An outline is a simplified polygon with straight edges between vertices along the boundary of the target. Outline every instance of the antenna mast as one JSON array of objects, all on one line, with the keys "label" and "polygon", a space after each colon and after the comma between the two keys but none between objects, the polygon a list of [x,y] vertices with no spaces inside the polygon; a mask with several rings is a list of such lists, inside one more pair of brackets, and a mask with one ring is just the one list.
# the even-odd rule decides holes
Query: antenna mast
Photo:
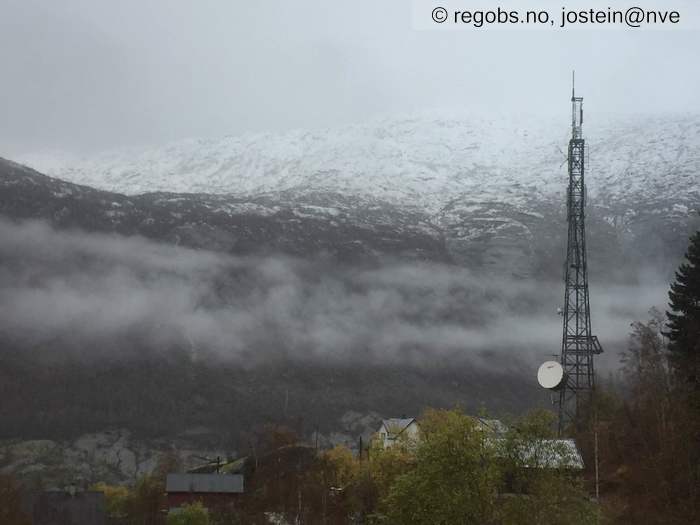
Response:
[{"label": "antenna mast", "polygon": [[559,391],[558,414],[558,431],[560,435],[576,421],[581,403],[590,398],[594,385],[594,375],[593,356],[602,352],[598,338],[591,333],[590,311],[585,238],[585,193],[584,173],[585,141],[582,134],[583,112],[583,98],[575,96],[575,72],[572,76],[572,133],[568,149],[568,170],[569,180],[567,196],[567,211],[568,233],[565,273],[565,290],[563,316],[563,331],[561,357],[560,362],[564,372],[564,381]]}]

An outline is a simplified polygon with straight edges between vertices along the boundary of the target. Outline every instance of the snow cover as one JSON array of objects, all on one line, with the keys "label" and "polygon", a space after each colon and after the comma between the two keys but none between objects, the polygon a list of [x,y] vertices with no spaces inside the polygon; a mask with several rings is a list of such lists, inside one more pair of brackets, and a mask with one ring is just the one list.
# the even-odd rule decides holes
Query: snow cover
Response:
[{"label": "snow cover", "polygon": [[[516,120],[455,117],[423,114],[410,117],[376,120],[369,123],[316,132],[299,130],[280,133],[259,133],[213,139],[191,139],[152,149],[111,151],[80,159],[64,154],[49,153],[29,155],[19,160],[40,171],[65,180],[107,190],[130,194],[158,191],[193,193],[223,193],[244,197],[287,191],[301,192],[320,191],[349,196],[377,199],[437,212],[456,197],[467,206],[478,209],[478,203],[500,202],[528,209],[527,203],[562,196],[566,185],[565,153],[569,132],[566,119],[528,119]],[[697,200],[700,195],[700,116],[638,117],[608,117],[588,116],[584,130],[589,149],[588,196],[611,202],[641,199]]]}]

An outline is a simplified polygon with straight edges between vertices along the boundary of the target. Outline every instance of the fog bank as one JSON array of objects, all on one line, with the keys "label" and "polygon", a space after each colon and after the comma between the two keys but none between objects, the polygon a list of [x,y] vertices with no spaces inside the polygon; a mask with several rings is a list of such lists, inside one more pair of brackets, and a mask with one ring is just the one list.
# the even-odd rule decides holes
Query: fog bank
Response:
[{"label": "fog bank", "polygon": [[[479,367],[498,368],[508,362],[532,365],[559,351],[562,318],[555,313],[563,296],[563,283],[508,280],[481,275],[454,266],[389,260],[374,266],[339,266],[326,261],[308,261],[281,257],[240,257],[161,244],[141,238],[56,230],[41,222],[10,223],[0,220],[0,331],[24,348],[120,357],[114,353],[131,343],[158,351],[186,348],[196,359],[211,355],[253,363],[283,358],[334,363],[396,363],[428,366],[452,360],[468,361]],[[606,349],[612,350],[602,362],[615,366],[614,350],[624,344],[632,321],[645,318],[651,306],[664,307],[667,284],[660,282],[636,286],[592,287],[593,328]]]}]

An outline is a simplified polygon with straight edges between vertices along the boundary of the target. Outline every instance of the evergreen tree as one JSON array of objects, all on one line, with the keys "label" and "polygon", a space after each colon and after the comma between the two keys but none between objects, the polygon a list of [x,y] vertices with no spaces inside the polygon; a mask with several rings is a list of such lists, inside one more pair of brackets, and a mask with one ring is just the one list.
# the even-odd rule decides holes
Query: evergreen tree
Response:
[{"label": "evergreen tree", "polygon": [[688,380],[696,390],[700,384],[699,364],[700,360],[700,230],[691,237],[685,261],[677,271],[669,293],[671,312],[667,312],[669,330],[666,334],[669,339],[669,350],[671,354],[672,365],[682,381]]}]

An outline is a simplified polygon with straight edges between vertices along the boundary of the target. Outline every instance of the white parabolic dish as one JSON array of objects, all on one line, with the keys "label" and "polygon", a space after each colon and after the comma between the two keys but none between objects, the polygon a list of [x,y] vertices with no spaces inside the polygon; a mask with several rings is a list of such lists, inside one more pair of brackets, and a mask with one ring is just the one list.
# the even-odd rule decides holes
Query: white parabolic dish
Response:
[{"label": "white parabolic dish", "polygon": [[541,386],[548,389],[554,389],[561,385],[564,378],[564,373],[563,368],[559,362],[553,361],[547,361],[540,366],[537,375],[538,382]]}]

